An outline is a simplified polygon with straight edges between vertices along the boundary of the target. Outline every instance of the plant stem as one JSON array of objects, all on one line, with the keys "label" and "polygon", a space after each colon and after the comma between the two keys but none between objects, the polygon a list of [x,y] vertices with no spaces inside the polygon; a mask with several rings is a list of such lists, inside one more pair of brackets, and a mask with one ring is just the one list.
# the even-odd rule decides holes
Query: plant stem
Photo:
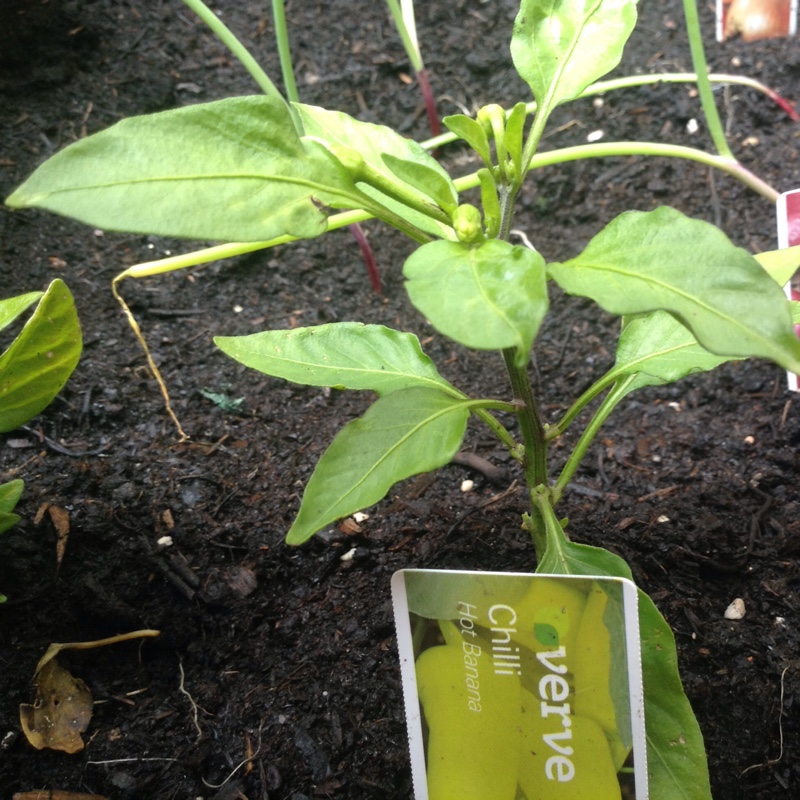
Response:
[{"label": "plant stem", "polygon": [[718,154],[723,157],[730,159],[735,158],[728,144],[715,102],[708,73],[707,65],[703,45],[696,0],[683,0],[687,31],[694,70],[697,78],[697,85],[701,103],[707,126]]},{"label": "plant stem", "polygon": [[[485,409],[474,409],[474,413],[491,429],[501,442],[507,449],[513,458],[518,461],[522,460],[519,455],[519,447],[517,443],[506,428],[491,414]],[[519,409],[513,408],[514,413]]]},{"label": "plant stem", "polygon": [[526,482],[529,488],[542,484],[547,485],[547,463],[546,459],[547,449],[546,435],[526,370],[516,365],[516,349],[510,348],[503,350],[503,356],[516,404],[516,411],[525,450],[523,464]]},{"label": "plant stem", "polygon": [[552,490],[553,505],[557,504],[592,442],[609,415],[630,390],[630,385],[638,378],[637,374],[627,376],[615,384],[605,398],[585,429],[567,461]]},{"label": "plant stem", "polygon": [[380,296],[383,292],[381,280],[372,249],[367,240],[363,229],[359,223],[353,223],[348,227],[351,233],[357,242],[366,265],[368,275],[373,291]]},{"label": "plant stem", "polygon": [[435,137],[441,135],[441,124],[436,105],[436,101],[430,83],[427,69],[424,68],[416,72],[418,83],[424,102],[428,119],[431,134]]},{"label": "plant stem", "polygon": [[[709,153],[685,146],[642,142],[614,142],[610,143],[589,144],[536,154],[530,163],[530,170],[575,160],[598,157],[626,156],[637,155],[673,157],[698,162],[718,169],[730,175],[772,203],[776,202],[779,195],[778,191],[747,169],[733,158]],[[476,177],[472,185],[479,183]]]},{"label": "plant stem", "polygon": [[284,100],[283,96],[265,72],[240,41],[220,19],[200,0],[182,0],[186,5],[200,17],[220,40],[240,62],[265,94]]},{"label": "plant stem", "polygon": [[299,94],[297,89],[292,60],[284,4],[283,0],[272,0],[272,7],[276,42],[284,85],[292,116],[298,135],[302,135],[303,131],[302,124],[298,112],[291,103],[299,102]]}]

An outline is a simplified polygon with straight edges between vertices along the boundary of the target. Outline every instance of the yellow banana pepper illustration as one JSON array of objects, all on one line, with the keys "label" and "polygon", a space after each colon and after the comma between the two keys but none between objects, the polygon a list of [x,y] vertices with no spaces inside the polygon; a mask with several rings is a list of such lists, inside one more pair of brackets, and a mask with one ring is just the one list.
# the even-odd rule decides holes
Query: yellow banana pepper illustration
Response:
[{"label": "yellow banana pepper illustration", "polygon": [[623,765],[630,751],[630,747],[623,743],[611,691],[612,649],[611,635],[604,618],[610,597],[600,584],[594,583],[590,590],[578,632],[578,641],[572,662],[574,673],[575,697],[574,711],[576,715],[592,718],[602,729],[609,741],[616,770]]},{"label": "yellow banana pepper illustration", "polygon": [[563,696],[554,688],[543,687],[540,697],[549,698],[541,700],[526,690],[522,690],[522,705],[523,709],[520,732],[520,744],[522,755],[519,771],[519,787],[529,800],[621,800],[621,791],[607,740],[603,730],[590,718],[569,714],[569,703],[556,703]]},{"label": "yellow banana pepper illustration", "polygon": [[577,639],[579,626],[586,602],[586,593],[582,589],[582,582],[542,577],[533,581],[530,590],[515,606],[517,631],[513,636],[515,641],[536,653],[562,646],[570,653]]},{"label": "yellow banana pepper illustration", "polygon": [[453,623],[441,623],[452,627],[444,636],[448,643],[425,650],[417,659],[416,668],[418,692],[428,727],[427,764],[428,795],[430,800],[516,800],[521,705],[519,677],[515,674],[496,675],[485,642],[476,637],[452,635]]}]

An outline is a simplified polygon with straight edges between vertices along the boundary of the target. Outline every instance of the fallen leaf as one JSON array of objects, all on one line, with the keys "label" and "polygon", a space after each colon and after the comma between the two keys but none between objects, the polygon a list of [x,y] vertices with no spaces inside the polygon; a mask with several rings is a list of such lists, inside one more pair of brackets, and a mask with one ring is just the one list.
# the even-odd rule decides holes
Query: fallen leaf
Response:
[{"label": "fallen leaf", "polygon": [[69,513],[63,508],[51,504],[48,509],[49,514],[55,528],[57,537],[56,546],[57,566],[60,567],[64,557],[69,536],[70,524]]},{"label": "fallen leaf", "polygon": [[80,679],[74,677],[52,657],[38,672],[36,678],[37,689],[34,704],[20,704],[20,719],[23,731],[30,744],[39,750],[47,748],[72,753],[78,752],[85,747],[81,735],[87,728],[92,716],[92,695],[87,685]]}]

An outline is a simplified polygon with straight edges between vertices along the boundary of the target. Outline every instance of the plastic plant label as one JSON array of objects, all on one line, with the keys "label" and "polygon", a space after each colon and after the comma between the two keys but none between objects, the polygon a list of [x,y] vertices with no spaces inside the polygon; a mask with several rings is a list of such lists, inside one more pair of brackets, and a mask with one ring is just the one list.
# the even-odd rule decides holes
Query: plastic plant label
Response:
[{"label": "plastic plant label", "polygon": [[645,733],[636,586],[623,578],[480,572],[403,570],[392,576],[392,589],[416,800],[576,800],[583,797],[595,800],[648,799]]},{"label": "plastic plant label", "polygon": [[798,11],[798,0],[716,0],[716,38],[720,43],[737,35],[744,41],[792,36],[797,33]]},{"label": "plastic plant label", "polygon": [[[777,221],[778,243],[779,249],[800,245],[800,189],[783,193],[777,200]],[[786,294],[789,299],[800,300],[800,271],[784,286]],[[788,387],[790,391],[800,391],[798,384],[798,375],[787,373]],[[800,336],[800,329],[796,328]]]}]

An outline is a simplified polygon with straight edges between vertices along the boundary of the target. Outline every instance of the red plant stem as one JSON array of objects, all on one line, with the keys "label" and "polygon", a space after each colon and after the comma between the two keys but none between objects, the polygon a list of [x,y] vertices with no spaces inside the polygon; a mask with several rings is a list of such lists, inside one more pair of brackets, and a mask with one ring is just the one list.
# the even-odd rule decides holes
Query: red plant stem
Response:
[{"label": "red plant stem", "polygon": [[349,226],[351,232],[358,244],[364,259],[371,285],[376,294],[382,294],[383,292],[381,280],[372,249],[366,238],[364,232],[359,223],[354,223]]},{"label": "red plant stem", "polygon": [[441,135],[441,125],[436,105],[436,103],[429,80],[427,69],[425,67],[417,73],[418,84],[424,101],[431,133],[433,138]]},{"label": "red plant stem", "polygon": [[776,92],[768,87],[766,87],[766,95],[775,102],[781,109],[785,111],[792,121],[800,121],[800,115],[791,104],[791,103]]}]

